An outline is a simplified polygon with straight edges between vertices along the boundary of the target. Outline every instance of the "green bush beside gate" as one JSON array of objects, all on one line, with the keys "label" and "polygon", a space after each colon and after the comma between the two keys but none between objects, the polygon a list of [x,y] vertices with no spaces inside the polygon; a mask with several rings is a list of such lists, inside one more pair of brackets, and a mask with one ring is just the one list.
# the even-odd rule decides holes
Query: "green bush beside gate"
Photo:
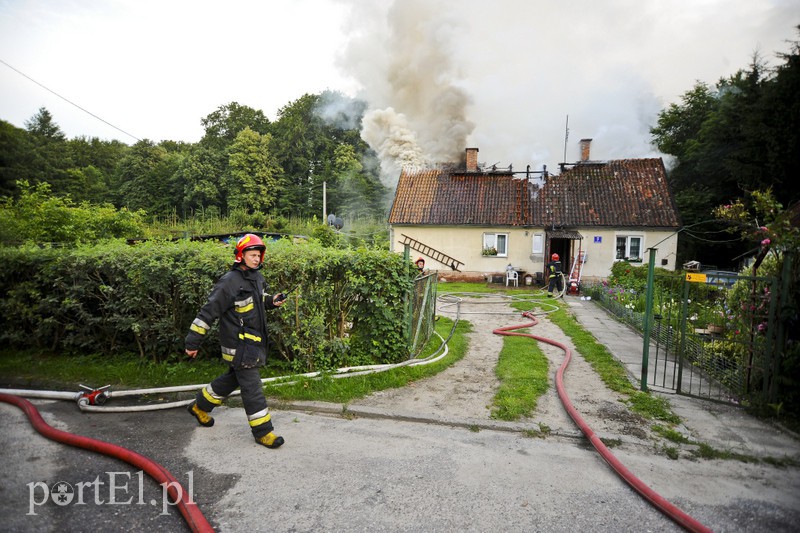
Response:
[{"label": "green bush beside gate", "polygon": [[[217,242],[147,242],[131,246],[124,241],[109,241],[98,245],[67,248],[0,248],[0,346],[42,349],[62,353],[91,353],[111,356],[122,351],[160,362],[183,356],[183,340],[193,318],[207,297],[216,279],[229,269],[233,258],[231,247]],[[408,358],[405,297],[413,282],[415,270],[400,255],[381,250],[325,248],[315,243],[294,244],[287,239],[268,244],[263,272],[273,293],[295,288],[285,306],[269,313],[269,334],[272,359],[284,360],[295,371],[322,370],[349,365],[395,362]],[[201,352],[202,357],[218,357],[218,339],[214,327]]]}]

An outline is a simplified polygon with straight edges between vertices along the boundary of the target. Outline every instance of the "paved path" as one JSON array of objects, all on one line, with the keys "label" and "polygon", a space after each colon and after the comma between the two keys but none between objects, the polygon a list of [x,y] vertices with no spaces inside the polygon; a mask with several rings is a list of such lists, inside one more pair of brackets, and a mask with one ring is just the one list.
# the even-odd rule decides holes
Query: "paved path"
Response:
[{"label": "paved path", "polygon": [[[684,424],[697,439],[722,450],[729,450],[760,457],[782,457],[786,455],[800,458],[800,441],[797,436],[785,430],[751,416],[742,409],[733,405],[667,393],[665,389],[652,387],[650,391],[668,398],[676,414],[684,420]],[[641,380],[643,338],[640,334],[616,319],[593,301],[581,300],[576,297],[566,297],[569,307],[576,319],[626,367],[632,380],[639,387]]]}]

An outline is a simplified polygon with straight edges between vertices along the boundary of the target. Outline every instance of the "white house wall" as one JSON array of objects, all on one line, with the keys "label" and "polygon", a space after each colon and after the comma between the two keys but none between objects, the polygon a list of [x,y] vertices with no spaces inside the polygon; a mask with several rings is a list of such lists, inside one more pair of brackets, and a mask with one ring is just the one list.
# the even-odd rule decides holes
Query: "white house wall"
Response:
[{"label": "white house wall", "polygon": [[656,267],[672,270],[676,269],[677,235],[675,230],[606,229],[599,230],[595,228],[577,228],[583,237],[581,245],[586,254],[586,260],[582,274],[582,278],[606,278],[610,273],[611,268],[616,260],[616,240],[618,236],[642,236],[642,262],[633,264],[647,264],[649,260],[648,247],[657,246],[656,253]]},{"label": "white house wall", "polygon": [[[402,254],[404,250],[402,233],[465,264],[459,269],[463,272],[479,272],[487,275],[504,272],[509,263],[524,270],[530,270],[533,265],[530,258],[531,250],[531,229],[459,226],[393,226],[392,231],[391,250]],[[484,234],[488,232],[493,233],[504,233],[508,235],[508,256],[482,256]],[[421,256],[425,259],[427,268],[444,272],[451,271],[450,267],[421,254],[411,249],[412,261]]]},{"label": "white house wall", "polygon": [[[545,229],[456,226],[392,226],[391,231],[391,250],[398,253],[404,253],[403,234],[464,263],[459,271],[484,276],[504,272],[508,264],[527,272],[544,272],[545,254],[533,255],[533,239],[536,234],[545,236]],[[618,236],[642,236],[642,264],[647,264],[649,257],[647,249],[657,244],[656,266],[672,270],[676,269],[677,236],[674,230],[649,230],[578,228],[569,228],[577,230],[584,237],[582,241],[573,241],[572,257],[577,256],[579,247],[587,253],[582,278],[607,278],[616,259],[616,240]],[[482,256],[484,233],[503,233],[508,235],[508,256]],[[421,256],[425,259],[426,267],[444,273],[452,271],[449,266],[411,249],[410,253],[412,262]]]}]

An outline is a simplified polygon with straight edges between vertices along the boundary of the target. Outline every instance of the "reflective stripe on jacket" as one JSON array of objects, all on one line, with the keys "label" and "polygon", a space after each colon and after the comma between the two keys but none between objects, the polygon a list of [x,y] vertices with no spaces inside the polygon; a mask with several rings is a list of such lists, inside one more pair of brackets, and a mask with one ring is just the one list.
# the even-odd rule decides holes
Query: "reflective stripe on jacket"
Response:
[{"label": "reflective stripe on jacket", "polygon": [[272,302],[272,295],[266,293],[265,281],[260,271],[235,267],[223,275],[214,286],[209,297],[190,326],[185,342],[186,349],[195,350],[199,348],[211,326],[219,319],[219,336],[224,360],[231,361],[243,326],[260,332],[258,342],[263,343],[266,352],[266,324],[265,309],[271,309],[275,307]]}]

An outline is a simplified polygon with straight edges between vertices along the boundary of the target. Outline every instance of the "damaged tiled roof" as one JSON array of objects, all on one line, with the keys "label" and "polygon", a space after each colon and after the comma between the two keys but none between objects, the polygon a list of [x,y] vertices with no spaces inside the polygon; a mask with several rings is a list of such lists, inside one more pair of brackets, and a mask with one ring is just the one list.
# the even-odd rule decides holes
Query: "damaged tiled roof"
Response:
[{"label": "damaged tiled roof", "polygon": [[389,224],[424,225],[545,226],[594,226],[679,227],[679,222],[668,187],[663,163],[660,159],[632,159],[581,163],[555,176],[549,176],[543,188],[507,173],[457,172],[440,169],[401,172],[389,219]]},{"label": "damaged tiled roof", "polygon": [[667,227],[679,227],[679,220],[669,190],[662,160],[658,158],[644,159],[630,159],[582,163],[564,171],[558,176],[549,176],[538,206],[542,225],[576,226]]},{"label": "damaged tiled roof", "polygon": [[513,178],[512,174],[450,172],[439,170],[405,171],[401,173],[389,219],[390,224],[431,225],[485,225],[524,226],[531,225],[530,193],[527,180]]}]

